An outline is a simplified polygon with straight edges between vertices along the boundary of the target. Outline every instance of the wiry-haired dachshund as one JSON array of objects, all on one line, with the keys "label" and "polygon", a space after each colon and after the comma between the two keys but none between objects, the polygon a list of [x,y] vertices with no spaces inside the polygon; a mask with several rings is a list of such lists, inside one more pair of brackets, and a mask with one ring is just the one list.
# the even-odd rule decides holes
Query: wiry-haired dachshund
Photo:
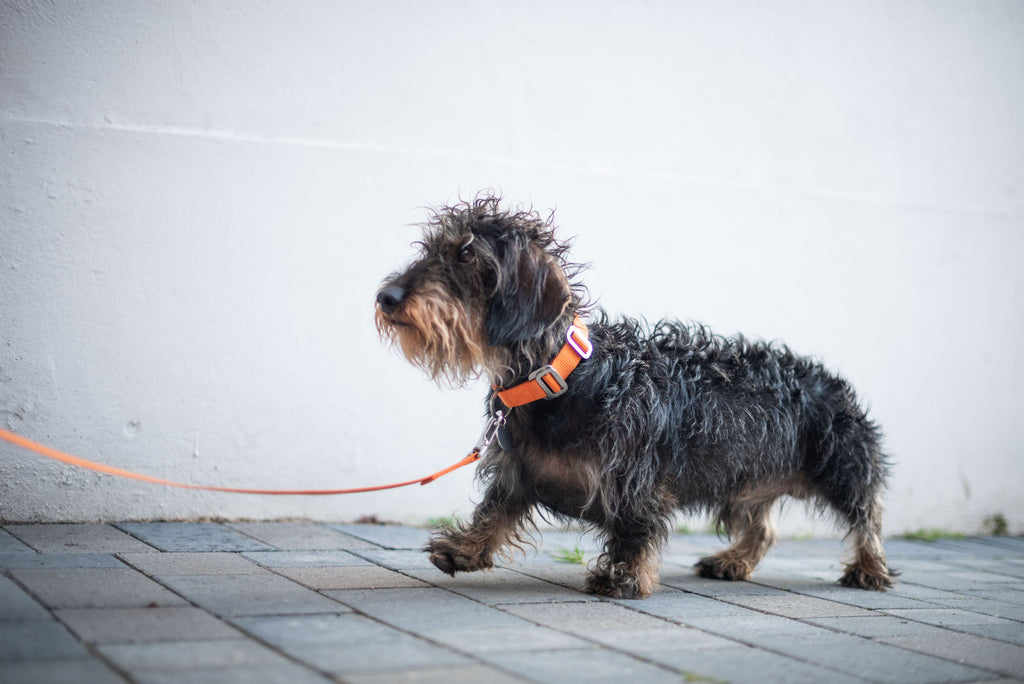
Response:
[{"label": "wiry-haired dachshund", "polygon": [[729,548],[699,561],[695,569],[703,577],[746,580],[776,538],[770,514],[774,502],[784,495],[810,500],[822,511],[831,511],[853,539],[853,555],[840,581],[845,586],[881,590],[892,585],[881,542],[881,494],[887,471],[878,429],[866,416],[849,384],[817,363],[776,345],[715,336],[703,327],[664,321],[650,328],[632,319],[611,320],[601,311],[587,319],[586,291],[577,278],[582,268],[566,259],[567,244],[555,237],[552,224],[531,211],[505,211],[494,196],[436,210],[426,225],[420,256],[405,271],[389,277],[377,294],[376,322],[383,338],[398,344],[406,357],[436,379],[458,383],[484,373],[494,387],[486,402],[499,439],[487,449],[478,471],[486,491],[470,522],[441,528],[426,546],[433,564],[448,574],[491,568],[496,554],[508,557],[532,529],[535,507],[594,528],[603,536],[604,550],[589,571],[585,590],[605,596],[642,599],[657,587],[660,549],[671,531],[675,512],[712,512],[733,542]]}]

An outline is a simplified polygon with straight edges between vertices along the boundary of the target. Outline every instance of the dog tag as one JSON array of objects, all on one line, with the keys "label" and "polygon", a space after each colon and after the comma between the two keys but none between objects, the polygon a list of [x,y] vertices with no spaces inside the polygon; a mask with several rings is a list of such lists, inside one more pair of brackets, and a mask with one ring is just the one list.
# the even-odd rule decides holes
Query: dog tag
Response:
[{"label": "dog tag", "polygon": [[511,435],[506,425],[503,423],[497,428],[497,440],[500,447],[505,451],[509,451],[515,446]]}]

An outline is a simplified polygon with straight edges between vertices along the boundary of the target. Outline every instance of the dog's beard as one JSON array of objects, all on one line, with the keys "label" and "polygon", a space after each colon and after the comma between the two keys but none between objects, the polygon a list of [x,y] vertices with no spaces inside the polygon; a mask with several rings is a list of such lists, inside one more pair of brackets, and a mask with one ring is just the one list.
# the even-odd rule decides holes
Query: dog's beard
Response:
[{"label": "dog's beard", "polygon": [[460,386],[477,377],[490,365],[489,359],[494,353],[489,353],[481,321],[442,293],[428,290],[413,294],[395,315],[386,315],[378,308],[376,312],[376,324],[382,339],[393,345],[397,344],[409,362],[420,368],[438,383]]}]

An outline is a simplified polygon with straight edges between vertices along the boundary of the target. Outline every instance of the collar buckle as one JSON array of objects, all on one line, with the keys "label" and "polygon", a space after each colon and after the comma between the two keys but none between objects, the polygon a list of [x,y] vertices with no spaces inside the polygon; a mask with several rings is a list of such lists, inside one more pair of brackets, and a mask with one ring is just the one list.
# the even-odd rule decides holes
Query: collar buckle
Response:
[{"label": "collar buckle", "polygon": [[566,335],[566,342],[580,357],[582,361],[591,357],[593,350],[593,344],[585,332],[577,325],[574,324],[569,326]]},{"label": "collar buckle", "polygon": [[549,400],[559,396],[567,390],[567,383],[560,373],[553,366],[549,365],[531,372],[527,379],[530,381],[535,381],[541,388],[544,392],[544,399]]}]

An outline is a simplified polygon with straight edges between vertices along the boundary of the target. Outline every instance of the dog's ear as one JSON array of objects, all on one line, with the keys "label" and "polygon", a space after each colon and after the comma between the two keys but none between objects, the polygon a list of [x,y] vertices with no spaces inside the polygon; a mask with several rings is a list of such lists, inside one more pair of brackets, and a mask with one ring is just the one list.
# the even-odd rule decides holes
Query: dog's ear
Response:
[{"label": "dog's ear", "polygon": [[537,336],[558,319],[571,299],[571,290],[567,279],[557,261],[534,245],[529,245],[509,257],[519,261],[506,271],[505,282],[499,284],[490,304],[485,321],[489,345],[502,346]]}]

